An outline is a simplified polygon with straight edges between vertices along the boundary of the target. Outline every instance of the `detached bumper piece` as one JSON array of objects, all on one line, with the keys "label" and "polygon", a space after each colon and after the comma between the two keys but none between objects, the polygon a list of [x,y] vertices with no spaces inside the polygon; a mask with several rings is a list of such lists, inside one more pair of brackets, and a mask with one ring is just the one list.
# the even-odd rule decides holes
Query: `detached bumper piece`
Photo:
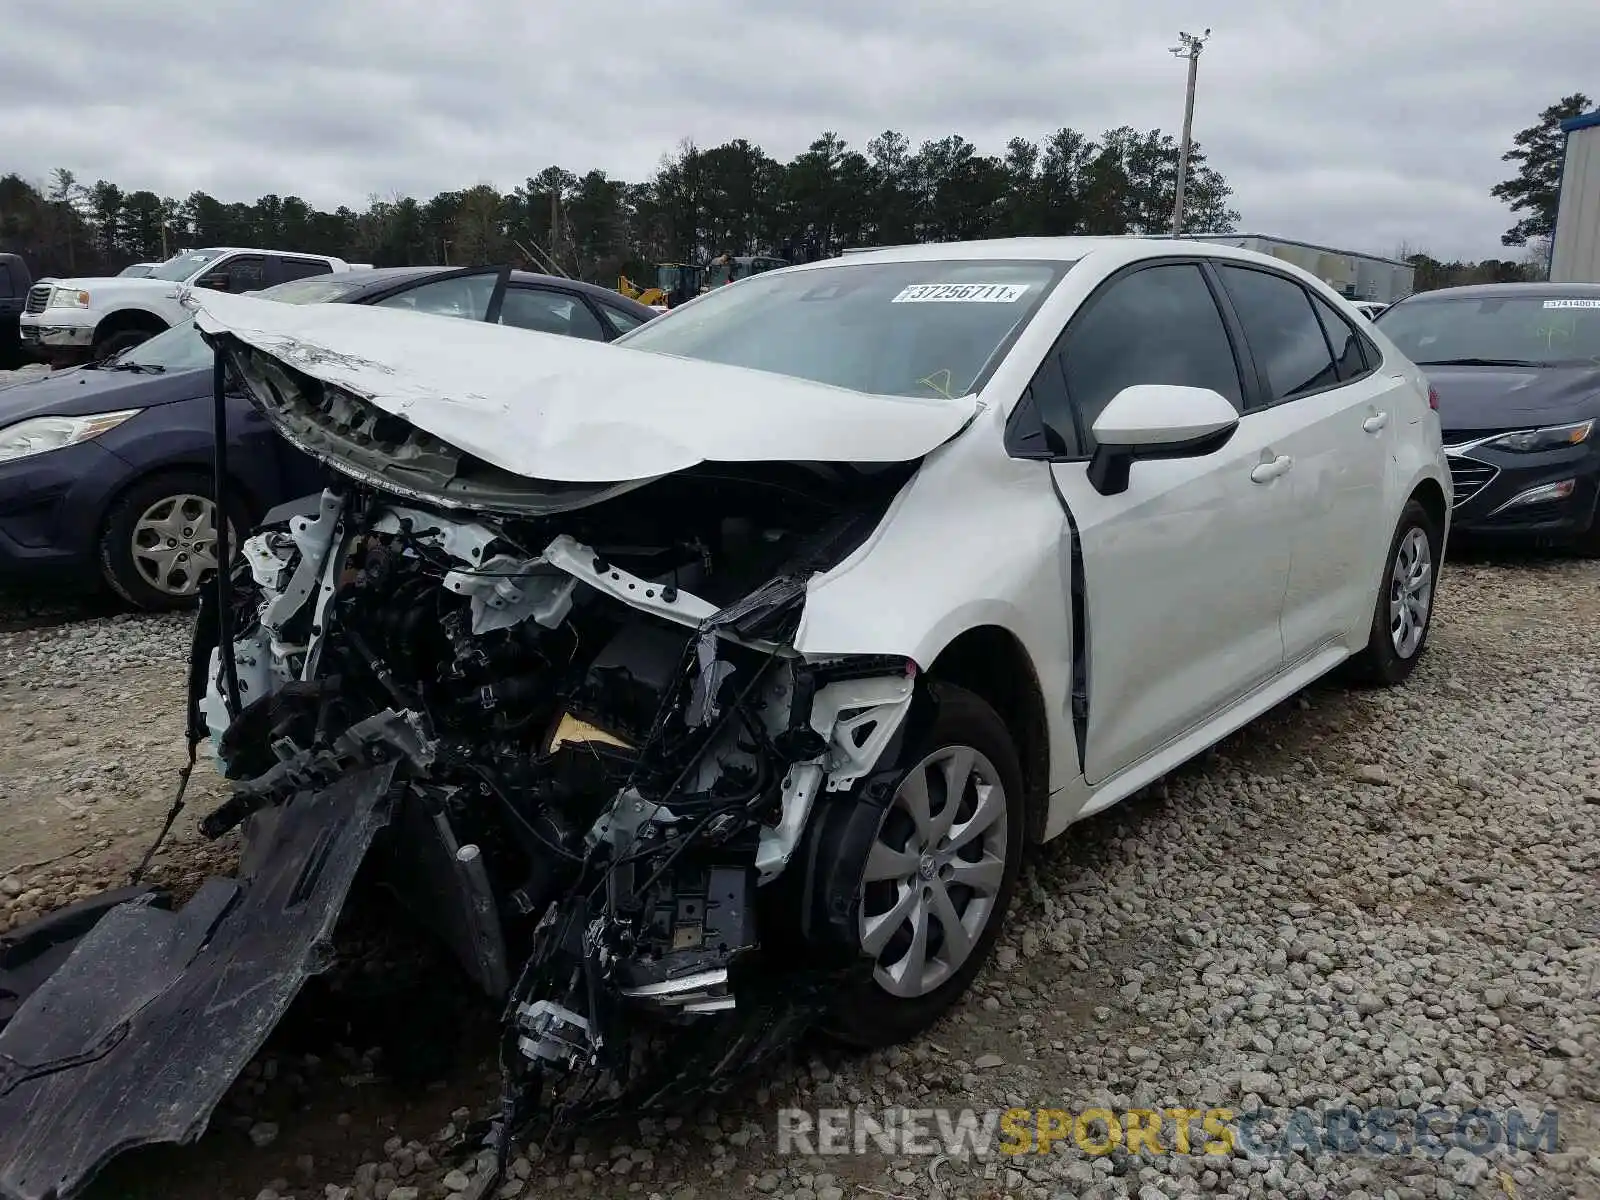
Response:
[{"label": "detached bumper piece", "polygon": [[[0,1196],[7,1200],[71,1200],[115,1153],[146,1143],[190,1143],[203,1133],[215,1105],[279,1020],[308,977],[327,966],[325,947],[375,833],[386,824],[396,763],[353,771],[322,791],[302,795],[283,808],[252,874],[239,879],[210,879],[180,911],[163,911],[147,893],[104,911],[61,963],[24,999],[0,1035]],[[22,936],[39,937],[36,926]]]}]

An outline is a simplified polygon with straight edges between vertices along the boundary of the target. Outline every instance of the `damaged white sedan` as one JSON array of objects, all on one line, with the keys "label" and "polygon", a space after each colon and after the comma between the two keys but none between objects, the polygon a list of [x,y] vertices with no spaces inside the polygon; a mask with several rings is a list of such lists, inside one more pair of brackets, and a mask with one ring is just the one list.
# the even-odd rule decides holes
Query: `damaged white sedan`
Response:
[{"label": "damaged white sedan", "polygon": [[816,1025],[857,1046],[892,1044],[925,1029],[959,998],[983,963],[1009,909],[1024,847],[1122,799],[1347,659],[1381,683],[1403,682],[1424,648],[1449,518],[1449,478],[1426,380],[1333,292],[1295,267],[1230,247],[1125,239],[1048,239],[888,249],[776,272],[707,295],[609,346],[354,307],[297,308],[226,295],[200,297],[198,323],[281,435],[334,470],[341,485],[267,517],[197,620],[190,731],[210,742],[233,795],[200,825],[210,837],[244,826],[243,867],[173,912],[143,892],[102,902],[59,938],[31,934],[53,969],[36,973],[0,1038],[0,1194],[18,1200],[71,1196],[120,1148],[192,1138],[311,972],[368,853],[504,1014],[505,1109],[493,1139],[703,1096]]}]

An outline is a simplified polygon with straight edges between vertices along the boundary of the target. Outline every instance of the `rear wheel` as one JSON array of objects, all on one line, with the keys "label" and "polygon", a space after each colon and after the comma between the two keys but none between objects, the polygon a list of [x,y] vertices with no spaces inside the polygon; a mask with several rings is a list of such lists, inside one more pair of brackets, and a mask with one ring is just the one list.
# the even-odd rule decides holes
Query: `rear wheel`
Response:
[{"label": "rear wheel", "polygon": [[1406,504],[1392,539],[1381,586],[1377,596],[1367,646],[1352,661],[1351,667],[1359,679],[1382,686],[1396,686],[1408,679],[1423,652],[1430,629],[1442,536],[1424,507],[1413,499]]},{"label": "rear wheel", "polygon": [[[203,576],[217,567],[217,527],[211,480],[201,473],[184,471],[155,474],[134,484],[113,504],[102,533],[100,553],[103,577],[112,589],[129,602],[148,611],[188,608],[196,602]],[[240,518],[236,507],[230,524],[229,553],[237,552]]]},{"label": "rear wheel", "polygon": [[872,978],[841,999],[826,1022],[827,1031],[843,1042],[865,1048],[902,1042],[928,1028],[963,995],[993,948],[1017,880],[1024,843],[1023,783],[1018,752],[1001,718],[978,696],[954,685],[934,683],[937,712],[926,733],[902,755],[911,766],[886,808],[864,870],[859,915],[860,946],[874,964]]}]

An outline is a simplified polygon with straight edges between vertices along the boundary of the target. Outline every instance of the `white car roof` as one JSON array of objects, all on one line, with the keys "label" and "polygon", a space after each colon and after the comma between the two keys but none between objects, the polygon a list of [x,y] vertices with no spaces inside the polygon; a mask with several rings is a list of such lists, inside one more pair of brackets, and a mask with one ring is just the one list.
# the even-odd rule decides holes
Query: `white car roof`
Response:
[{"label": "white car roof", "polygon": [[1024,237],[913,244],[851,251],[843,256],[800,265],[794,269],[809,270],[847,263],[983,260],[1078,261],[1090,255],[1130,262],[1155,256],[1203,257],[1267,263],[1279,268],[1293,266],[1281,260],[1245,249],[1214,243],[1159,237],[1105,236]]},{"label": "white car roof", "polygon": [[315,259],[341,265],[350,265],[343,259],[329,255],[291,250],[267,249],[237,246],[202,246],[182,251],[173,257],[210,251],[220,254],[245,253]]},{"label": "white car roof", "polygon": [[1112,272],[1125,264],[1158,257],[1207,258],[1268,266],[1320,288],[1324,294],[1333,290],[1323,281],[1293,263],[1258,252],[1224,244],[1183,238],[1108,235],[1098,236],[1025,237],[913,244],[852,251],[842,256],[800,265],[788,269],[802,271],[869,263],[981,260],[1019,260],[1074,262],[1091,258]]}]

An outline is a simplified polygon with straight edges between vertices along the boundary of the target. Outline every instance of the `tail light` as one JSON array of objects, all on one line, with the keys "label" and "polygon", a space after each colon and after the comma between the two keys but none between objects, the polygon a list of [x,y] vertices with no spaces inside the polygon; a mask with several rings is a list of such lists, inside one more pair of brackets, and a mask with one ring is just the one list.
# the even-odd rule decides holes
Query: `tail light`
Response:
[{"label": "tail light", "polygon": [[1428,398],[1430,409],[1436,412],[1439,410],[1439,400],[1436,388],[1430,385],[1428,391]]}]

